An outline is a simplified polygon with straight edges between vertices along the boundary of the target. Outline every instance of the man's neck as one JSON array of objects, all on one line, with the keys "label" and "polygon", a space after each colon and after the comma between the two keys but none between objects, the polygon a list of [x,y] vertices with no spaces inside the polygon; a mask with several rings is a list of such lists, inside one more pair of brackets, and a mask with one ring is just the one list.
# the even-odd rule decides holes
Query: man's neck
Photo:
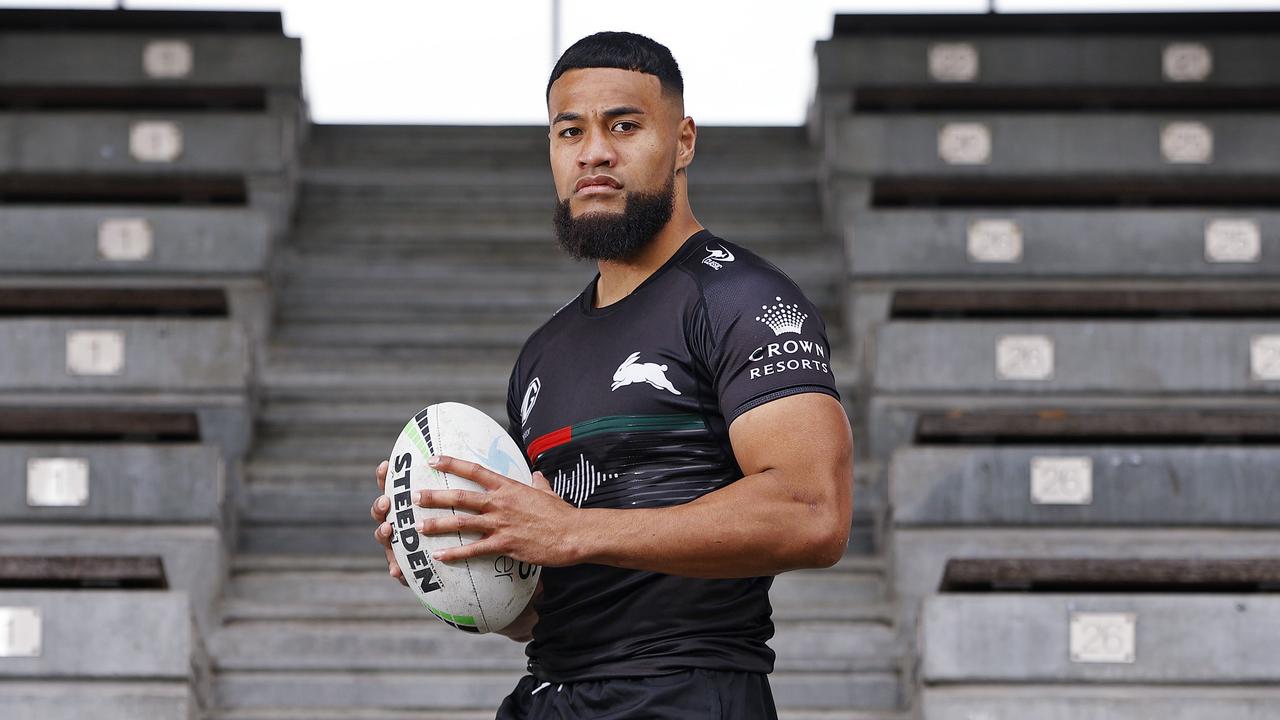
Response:
[{"label": "man's neck", "polygon": [[592,305],[597,308],[608,306],[626,297],[672,257],[690,236],[704,228],[695,220],[678,224],[670,223],[634,258],[629,261],[619,261],[599,260],[598,265],[600,275]]}]

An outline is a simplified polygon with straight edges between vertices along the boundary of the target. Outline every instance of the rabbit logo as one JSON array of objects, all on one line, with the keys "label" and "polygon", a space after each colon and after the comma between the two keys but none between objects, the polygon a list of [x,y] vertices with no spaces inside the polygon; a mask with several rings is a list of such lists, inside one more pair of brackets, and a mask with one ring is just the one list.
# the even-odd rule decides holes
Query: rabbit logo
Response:
[{"label": "rabbit logo", "polygon": [[656,388],[669,391],[676,395],[682,395],[665,376],[665,372],[668,368],[666,364],[646,363],[636,363],[641,353],[633,351],[614,373],[611,391],[630,384],[644,382]]}]

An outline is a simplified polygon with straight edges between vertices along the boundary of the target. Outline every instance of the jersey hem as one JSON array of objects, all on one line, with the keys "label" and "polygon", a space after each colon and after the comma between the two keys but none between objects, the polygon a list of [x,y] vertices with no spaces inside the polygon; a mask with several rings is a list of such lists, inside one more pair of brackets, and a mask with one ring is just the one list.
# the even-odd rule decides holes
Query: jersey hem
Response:
[{"label": "jersey hem", "polygon": [[773,390],[743,403],[726,416],[726,426],[730,425],[741,415],[750,410],[774,400],[792,395],[810,392],[820,392],[834,397],[837,401],[841,400],[838,391],[826,386],[814,384],[802,384]]},{"label": "jersey hem", "polygon": [[621,678],[649,677],[667,675],[691,669],[768,674],[772,672],[774,662],[761,660],[757,663],[741,663],[733,665],[695,658],[669,658],[664,661],[656,660],[648,662],[631,660],[623,662],[598,664],[582,672],[563,672],[547,671],[531,660],[526,670],[541,682],[563,683]]}]

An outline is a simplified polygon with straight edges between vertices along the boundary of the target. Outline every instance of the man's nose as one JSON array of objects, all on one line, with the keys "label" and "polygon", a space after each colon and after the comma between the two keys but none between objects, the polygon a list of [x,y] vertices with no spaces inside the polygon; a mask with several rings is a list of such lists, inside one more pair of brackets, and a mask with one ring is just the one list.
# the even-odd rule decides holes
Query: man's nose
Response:
[{"label": "man's nose", "polygon": [[580,146],[578,161],[582,167],[588,167],[605,166],[612,167],[616,161],[616,155],[611,138],[606,130],[588,129]]}]

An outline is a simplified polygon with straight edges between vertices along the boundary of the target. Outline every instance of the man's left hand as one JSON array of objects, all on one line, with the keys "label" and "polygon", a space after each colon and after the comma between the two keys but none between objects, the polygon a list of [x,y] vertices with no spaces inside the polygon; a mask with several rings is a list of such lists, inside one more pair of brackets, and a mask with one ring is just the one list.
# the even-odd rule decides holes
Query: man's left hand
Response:
[{"label": "man's left hand", "polygon": [[424,508],[454,508],[454,514],[424,520],[418,523],[417,530],[423,535],[434,535],[467,532],[482,533],[485,537],[463,546],[433,553],[433,559],[448,563],[484,555],[506,555],[523,562],[552,567],[578,563],[570,537],[578,510],[554,492],[542,472],[534,472],[532,487],[489,470],[479,464],[440,454],[434,464],[429,462],[434,469],[468,479],[484,488],[484,492],[457,490],[420,491],[415,493],[414,502]]}]

